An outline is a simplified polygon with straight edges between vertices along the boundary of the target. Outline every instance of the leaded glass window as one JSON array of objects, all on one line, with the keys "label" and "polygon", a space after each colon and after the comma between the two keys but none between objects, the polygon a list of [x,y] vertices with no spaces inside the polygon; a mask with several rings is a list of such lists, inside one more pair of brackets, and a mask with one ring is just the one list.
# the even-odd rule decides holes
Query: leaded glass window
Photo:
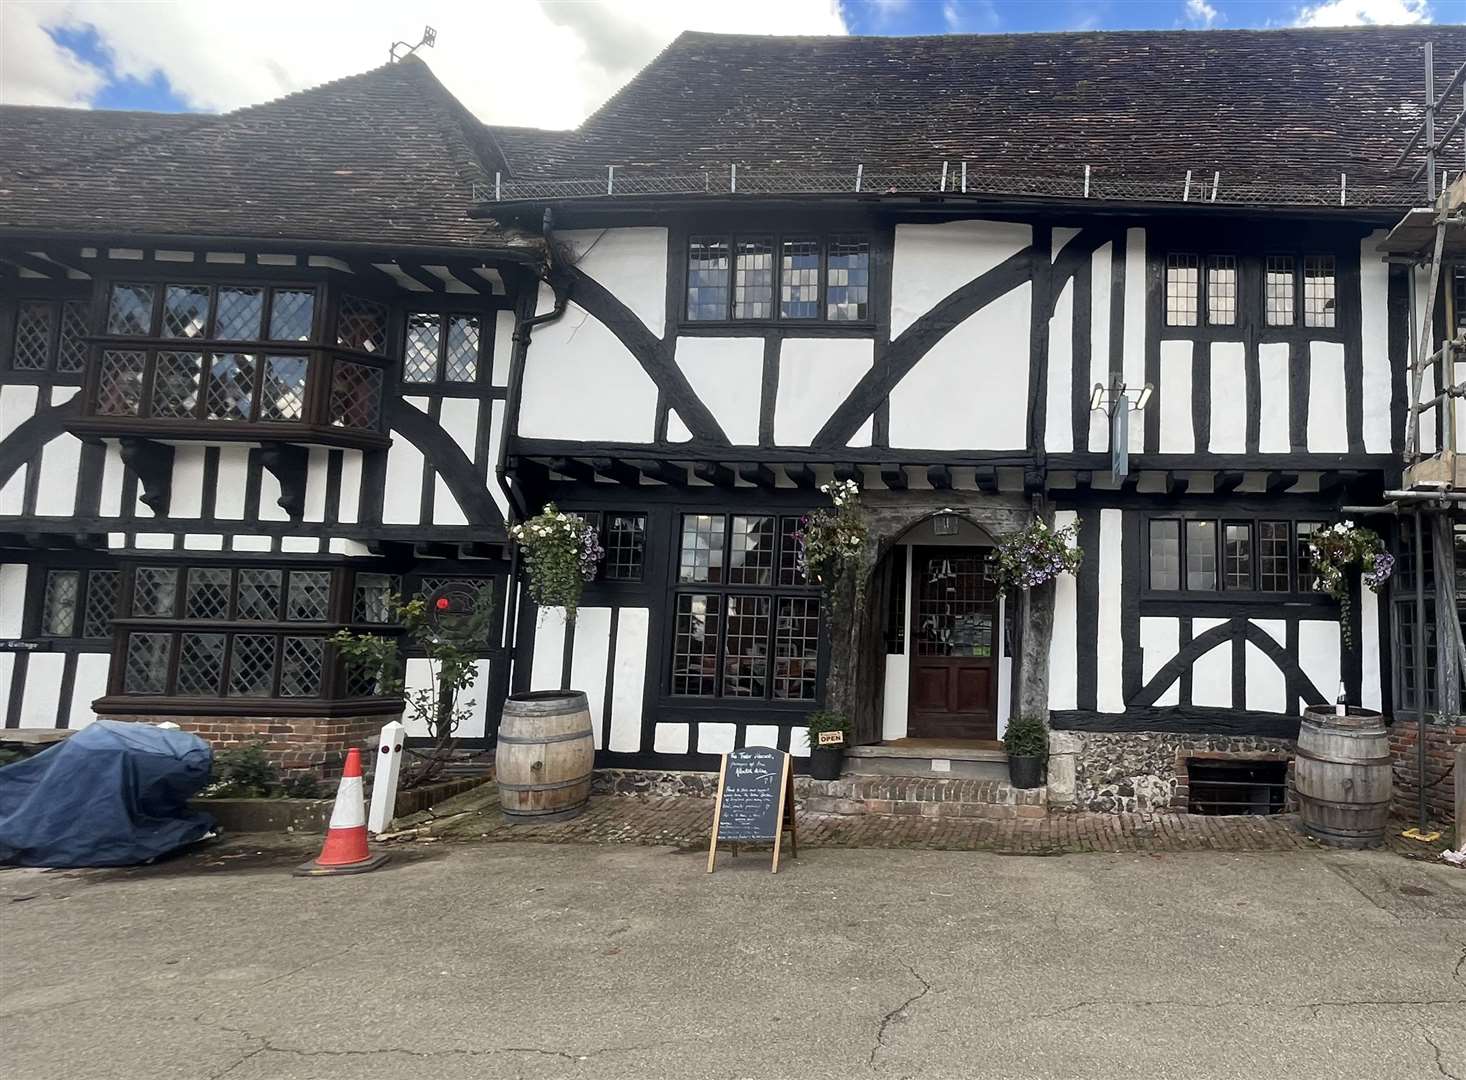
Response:
[{"label": "leaded glass window", "polygon": [[262,336],[261,331],[264,306],[264,289],[259,287],[237,286],[225,286],[218,289],[213,338],[220,340],[259,340]]},{"label": "leaded glass window", "polygon": [[1270,326],[1292,326],[1295,321],[1295,262],[1293,256],[1268,256],[1265,265],[1264,291],[1266,324]]},{"label": "leaded glass window", "polygon": [[314,289],[293,289],[277,288],[272,291],[271,299],[269,339],[275,341],[310,341],[314,321],[315,293]]},{"label": "leaded glass window", "polygon": [[333,362],[330,401],[330,422],[336,426],[375,431],[379,426],[382,392],[382,370],[371,365],[338,359]]},{"label": "leaded glass window", "polygon": [[830,240],[827,255],[827,274],[826,297],[827,318],[832,321],[863,321],[869,317],[869,242],[859,237],[835,237]]},{"label": "leaded glass window", "polygon": [[226,619],[229,615],[232,574],[230,569],[221,567],[191,567],[188,572],[188,584],[185,608],[185,618],[192,620],[211,620]]},{"label": "leaded glass window", "polygon": [[769,627],[770,596],[731,595],[727,597],[726,622],[726,635],[723,653],[723,672],[722,695],[730,697],[765,697],[768,666],[767,646]]},{"label": "leaded glass window", "polygon": [[46,636],[69,637],[74,635],[81,588],[81,573],[75,570],[52,570],[47,573],[43,603],[41,634]]},{"label": "leaded glass window", "polygon": [[198,338],[203,336],[207,327],[210,302],[210,289],[206,286],[184,285],[169,285],[165,287],[161,336],[167,338]]},{"label": "leaded glass window", "polygon": [[230,696],[263,697],[272,695],[274,684],[276,637],[266,634],[241,634],[234,634],[231,641],[229,667],[229,692]]},{"label": "leaded glass window", "polygon": [[1237,266],[1236,257],[1231,255],[1211,255],[1207,261],[1207,320],[1210,325],[1235,325],[1237,317]]},{"label": "leaded glass window", "polygon": [[56,371],[63,373],[75,373],[84,371],[87,349],[84,339],[88,332],[87,304],[82,301],[64,301],[61,307],[62,314],[57,356]]},{"label": "leaded glass window", "polygon": [[403,364],[403,378],[404,382],[429,383],[437,381],[439,371],[440,317],[437,313],[412,313],[407,316],[405,346]]},{"label": "leaded glass window", "polygon": [[92,639],[108,637],[111,633],[111,624],[116,614],[121,585],[121,572],[114,570],[91,570],[87,576],[87,582],[83,636]]},{"label": "leaded glass window", "polygon": [[149,410],[151,417],[194,417],[197,413],[204,355],[198,352],[158,351],[155,360]]},{"label": "leaded glass window", "polygon": [[1290,592],[1289,556],[1291,544],[1290,525],[1285,521],[1264,521],[1258,523],[1258,555],[1259,589],[1268,592]]},{"label": "leaded glass window", "polygon": [[28,371],[41,371],[50,368],[52,332],[54,309],[52,304],[42,301],[31,301],[18,304],[12,354],[12,365],[15,370]]},{"label": "leaded glass window", "polygon": [[137,284],[117,283],[110,287],[106,332],[113,335],[146,336],[152,331],[155,287],[149,284]]},{"label": "leaded glass window", "polygon": [[642,577],[645,546],[646,515],[640,514],[611,512],[606,515],[604,576],[606,580],[619,581],[639,581]]},{"label": "leaded glass window", "polygon": [[1180,522],[1173,520],[1152,520],[1149,527],[1150,559],[1150,588],[1154,590],[1171,591],[1181,587]]},{"label": "leaded glass window", "polygon": [[731,584],[772,585],[775,551],[775,518],[771,516],[736,516],[732,518],[731,554],[727,581]]},{"label": "leaded glass window", "polygon": [[324,639],[317,637],[285,637],[282,642],[281,661],[280,697],[314,697],[319,696],[324,662]]},{"label": "leaded glass window", "polygon": [[387,342],[388,310],[385,305],[377,301],[351,294],[343,294],[340,301],[337,322],[337,343],[341,346],[369,353],[379,354],[385,351]]},{"label": "leaded glass window", "polygon": [[391,598],[401,592],[400,579],[392,575],[360,572],[355,575],[352,621],[359,622],[386,623],[392,621]]},{"label": "leaded glass window", "polygon": [[773,243],[767,239],[739,239],[735,246],[733,318],[738,319],[765,319],[771,317],[773,308]]},{"label": "leaded glass window", "polygon": [[238,592],[235,617],[242,620],[261,621],[273,621],[279,618],[282,586],[282,574],[281,570],[248,568],[239,571]]},{"label": "leaded glass window", "polygon": [[1335,288],[1335,261],[1333,256],[1315,256],[1304,257],[1303,288],[1303,325],[1313,327],[1334,327],[1336,323]]},{"label": "leaded glass window", "polygon": [[226,635],[222,633],[185,633],[180,635],[179,660],[175,690],[178,696],[191,697],[214,697],[220,695],[226,651]]},{"label": "leaded glass window", "polygon": [[722,581],[724,539],[726,518],[722,515],[686,514],[682,518],[682,530],[679,571],[679,580],[685,582],[703,582],[718,583]]},{"label": "leaded glass window", "polygon": [[1317,586],[1317,579],[1314,571],[1311,547],[1313,534],[1325,526],[1319,522],[1298,522],[1295,527],[1296,542],[1297,590],[1301,592],[1315,590]]},{"label": "leaded glass window", "polygon": [[131,614],[136,617],[174,617],[176,610],[178,575],[178,567],[158,567],[142,566],[135,570]]},{"label": "leaded glass window", "polygon": [[1166,265],[1165,294],[1167,326],[1195,326],[1197,322],[1199,287],[1199,263],[1196,254],[1167,254]]},{"label": "leaded glass window", "polygon": [[1224,526],[1223,545],[1223,585],[1228,590],[1252,590],[1252,527],[1245,523],[1228,523]]},{"label": "leaded glass window", "polygon": [[446,382],[473,382],[477,379],[480,342],[480,319],[475,315],[450,315],[447,319],[447,333],[444,360],[444,378]]},{"label": "leaded glass window", "polygon": [[729,297],[729,247],[727,241],[692,241],[689,251],[687,316],[689,320],[721,320],[727,318]]},{"label": "leaded glass window", "polygon": [[800,568],[799,559],[801,519],[797,517],[786,516],[781,519],[781,530],[779,556],[779,577],[778,584],[782,586],[802,586],[808,583]]},{"label": "leaded glass window", "polygon": [[721,596],[709,594],[690,593],[678,595],[676,599],[672,672],[672,694],[693,696],[711,696],[715,693],[718,645],[720,634]]},{"label": "leaded glass window", "polygon": [[292,570],[289,575],[286,618],[293,621],[326,621],[329,615],[329,601],[331,589],[331,573],[323,571]]},{"label": "leaded glass window", "polygon": [[819,637],[820,598],[808,597],[779,597],[774,649],[773,698],[777,700],[795,700],[812,701],[816,699]]},{"label": "leaded glass window", "polygon": [[212,355],[209,367],[206,407],[206,418],[211,420],[244,421],[251,419],[257,358],[251,354],[239,353],[217,353]]},{"label": "leaded glass window", "polygon": [[1155,591],[1219,591],[1266,593],[1306,593],[1312,590],[1313,576],[1308,551],[1309,537],[1320,523],[1288,520],[1227,521],[1155,518],[1148,522],[1148,589]]},{"label": "leaded glass window", "polygon": [[308,362],[306,356],[288,355],[265,356],[259,415],[261,421],[299,421],[304,415]]},{"label": "leaded glass window", "polygon": [[96,411],[99,415],[114,416],[136,416],[140,412],[146,353],[127,350],[104,350],[99,368]]},{"label": "leaded glass window", "polygon": [[819,280],[820,246],[817,240],[785,239],[782,244],[780,275],[780,318],[810,319],[819,317]]},{"label": "leaded glass window", "polygon": [[124,663],[123,682],[123,692],[130,694],[161,694],[165,692],[171,655],[172,635],[158,632],[134,632],[129,634]]},{"label": "leaded glass window", "polygon": [[1207,591],[1217,589],[1217,528],[1215,523],[1210,521],[1186,521],[1185,526],[1186,552],[1186,589],[1193,591]]}]

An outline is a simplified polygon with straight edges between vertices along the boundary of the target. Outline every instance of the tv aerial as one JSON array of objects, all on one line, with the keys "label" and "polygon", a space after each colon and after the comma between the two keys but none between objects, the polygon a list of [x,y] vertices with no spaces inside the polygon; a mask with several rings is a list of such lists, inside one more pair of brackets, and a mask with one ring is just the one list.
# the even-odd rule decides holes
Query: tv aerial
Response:
[{"label": "tv aerial", "polygon": [[412,45],[405,41],[394,42],[389,49],[389,62],[397,62],[406,57],[414,54],[420,47],[435,47],[437,34],[435,29],[430,26],[425,26],[422,36],[418,43]]}]

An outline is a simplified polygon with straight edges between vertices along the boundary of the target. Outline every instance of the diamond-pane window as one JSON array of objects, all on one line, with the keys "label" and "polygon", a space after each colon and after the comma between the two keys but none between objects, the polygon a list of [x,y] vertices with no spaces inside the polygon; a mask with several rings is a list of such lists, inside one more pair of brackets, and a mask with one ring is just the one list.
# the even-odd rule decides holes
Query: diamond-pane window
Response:
[{"label": "diamond-pane window", "polygon": [[819,269],[820,253],[818,240],[783,240],[780,275],[780,318],[817,318],[819,314]]},{"label": "diamond-pane window", "polygon": [[379,425],[382,389],[382,371],[370,365],[339,359],[334,360],[330,404],[330,420],[333,425],[374,431]]},{"label": "diamond-pane window", "polygon": [[67,301],[62,304],[61,328],[59,337],[56,368],[59,373],[75,373],[84,371],[87,347],[84,338],[88,332],[87,304],[82,301]]},{"label": "diamond-pane window", "polygon": [[263,421],[299,421],[303,414],[308,362],[305,356],[265,356],[259,417]]},{"label": "diamond-pane window", "polygon": [[264,289],[257,287],[219,287],[213,337],[222,340],[256,340],[260,339],[264,301]]},{"label": "diamond-pane window", "polygon": [[15,370],[40,371],[50,368],[51,342],[54,306],[46,301],[23,302],[18,306],[12,356],[12,365]]},{"label": "diamond-pane window", "polygon": [[87,638],[102,638],[110,636],[112,620],[115,616],[121,587],[121,572],[114,570],[93,570],[88,573],[83,634]]},{"label": "diamond-pane window", "polygon": [[168,338],[197,338],[203,336],[207,325],[210,299],[208,286],[170,285],[165,288],[161,336]]},{"label": "diamond-pane window", "polygon": [[219,353],[213,355],[209,370],[206,419],[213,420],[248,421],[251,417],[255,374],[257,362],[253,355],[240,353]]},{"label": "diamond-pane window", "polygon": [[188,583],[185,608],[185,618],[208,620],[227,618],[230,604],[231,572],[228,568],[193,567],[188,570]]},{"label": "diamond-pane window", "polygon": [[324,655],[324,639],[316,637],[285,637],[282,644],[280,692],[281,697],[314,697],[319,695]]},{"label": "diamond-pane window", "polygon": [[269,338],[276,341],[306,341],[310,339],[313,324],[315,292],[310,289],[276,289],[272,291]]},{"label": "diamond-pane window", "polygon": [[829,243],[827,253],[827,294],[826,298],[827,318],[833,321],[856,321],[868,318],[869,280],[869,242],[857,237],[834,237]]},{"label": "diamond-pane window", "polygon": [[440,319],[437,313],[413,313],[407,316],[407,327],[403,367],[403,380],[407,382],[426,383],[436,382],[439,365]]},{"label": "diamond-pane window", "polygon": [[278,570],[256,569],[241,569],[239,573],[239,581],[235,617],[242,620],[259,621],[276,621],[279,617],[282,582],[282,572]]},{"label": "diamond-pane window", "polygon": [[123,691],[129,694],[161,694],[165,692],[171,648],[172,635],[166,633],[144,632],[129,633],[123,676]]},{"label": "diamond-pane window", "polygon": [[356,622],[386,623],[391,621],[391,597],[400,592],[401,587],[399,579],[392,575],[369,573],[358,573],[355,577],[352,620]]},{"label": "diamond-pane window", "polygon": [[202,374],[203,353],[160,351],[156,355],[150,405],[150,415],[157,417],[192,417],[196,415]]},{"label": "diamond-pane window", "polygon": [[100,415],[119,416],[135,416],[139,414],[142,398],[142,386],[146,355],[141,352],[114,350],[107,350],[103,353],[98,375],[96,413]]},{"label": "diamond-pane window", "polygon": [[119,284],[112,285],[109,295],[109,303],[106,330],[108,334],[121,335],[146,335],[151,332],[155,290],[153,285],[145,284]]},{"label": "diamond-pane window", "polygon": [[473,382],[477,378],[480,341],[480,325],[478,317],[454,315],[448,318],[448,329],[445,353],[444,376],[446,382]]},{"label": "diamond-pane window", "polygon": [[73,637],[76,623],[76,614],[80,588],[80,572],[72,570],[50,570],[46,577],[41,630],[45,636]]},{"label": "diamond-pane window", "polygon": [[729,247],[726,241],[692,241],[689,248],[687,314],[688,320],[722,320],[728,318],[729,284]]},{"label": "diamond-pane window", "polygon": [[330,571],[315,571],[291,570],[289,577],[286,618],[293,621],[323,621],[328,617],[331,576]]},{"label": "diamond-pane window", "polygon": [[337,342],[341,346],[371,353],[382,353],[386,347],[387,337],[388,311],[385,305],[373,300],[345,293],[341,298],[337,324]]},{"label": "diamond-pane window", "polygon": [[276,639],[273,635],[255,634],[235,634],[232,639],[230,653],[229,692],[230,696],[263,697],[272,694],[274,680]]},{"label": "diamond-pane window", "polygon": [[178,569],[174,567],[145,567],[138,567],[134,575],[134,584],[131,614],[135,617],[171,617],[175,615],[178,577]]},{"label": "diamond-pane window", "polygon": [[179,696],[214,697],[220,696],[226,646],[226,635],[219,633],[185,633],[180,636],[180,651],[175,693]]}]

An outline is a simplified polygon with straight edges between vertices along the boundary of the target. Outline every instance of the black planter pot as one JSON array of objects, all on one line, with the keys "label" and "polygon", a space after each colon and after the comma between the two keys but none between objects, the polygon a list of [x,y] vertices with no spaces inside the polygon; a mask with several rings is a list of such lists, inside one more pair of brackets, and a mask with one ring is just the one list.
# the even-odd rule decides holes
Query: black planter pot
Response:
[{"label": "black planter pot", "polygon": [[1008,761],[1010,780],[1013,787],[1023,789],[1035,788],[1041,786],[1044,758],[1039,756],[1015,756],[1009,755]]},{"label": "black planter pot", "polygon": [[837,780],[841,773],[844,751],[843,747],[812,747],[810,754],[810,775],[817,780]]}]

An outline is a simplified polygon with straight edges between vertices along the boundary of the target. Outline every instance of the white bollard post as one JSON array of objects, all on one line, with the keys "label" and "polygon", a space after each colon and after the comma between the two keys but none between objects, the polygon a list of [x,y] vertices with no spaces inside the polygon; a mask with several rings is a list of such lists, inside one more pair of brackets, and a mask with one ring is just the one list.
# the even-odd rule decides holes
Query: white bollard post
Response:
[{"label": "white bollard post", "polygon": [[405,727],[400,721],[392,721],[385,725],[380,732],[376,766],[373,776],[370,811],[368,819],[368,828],[371,833],[378,834],[385,832],[394,817],[396,797],[402,763],[405,738]]}]

